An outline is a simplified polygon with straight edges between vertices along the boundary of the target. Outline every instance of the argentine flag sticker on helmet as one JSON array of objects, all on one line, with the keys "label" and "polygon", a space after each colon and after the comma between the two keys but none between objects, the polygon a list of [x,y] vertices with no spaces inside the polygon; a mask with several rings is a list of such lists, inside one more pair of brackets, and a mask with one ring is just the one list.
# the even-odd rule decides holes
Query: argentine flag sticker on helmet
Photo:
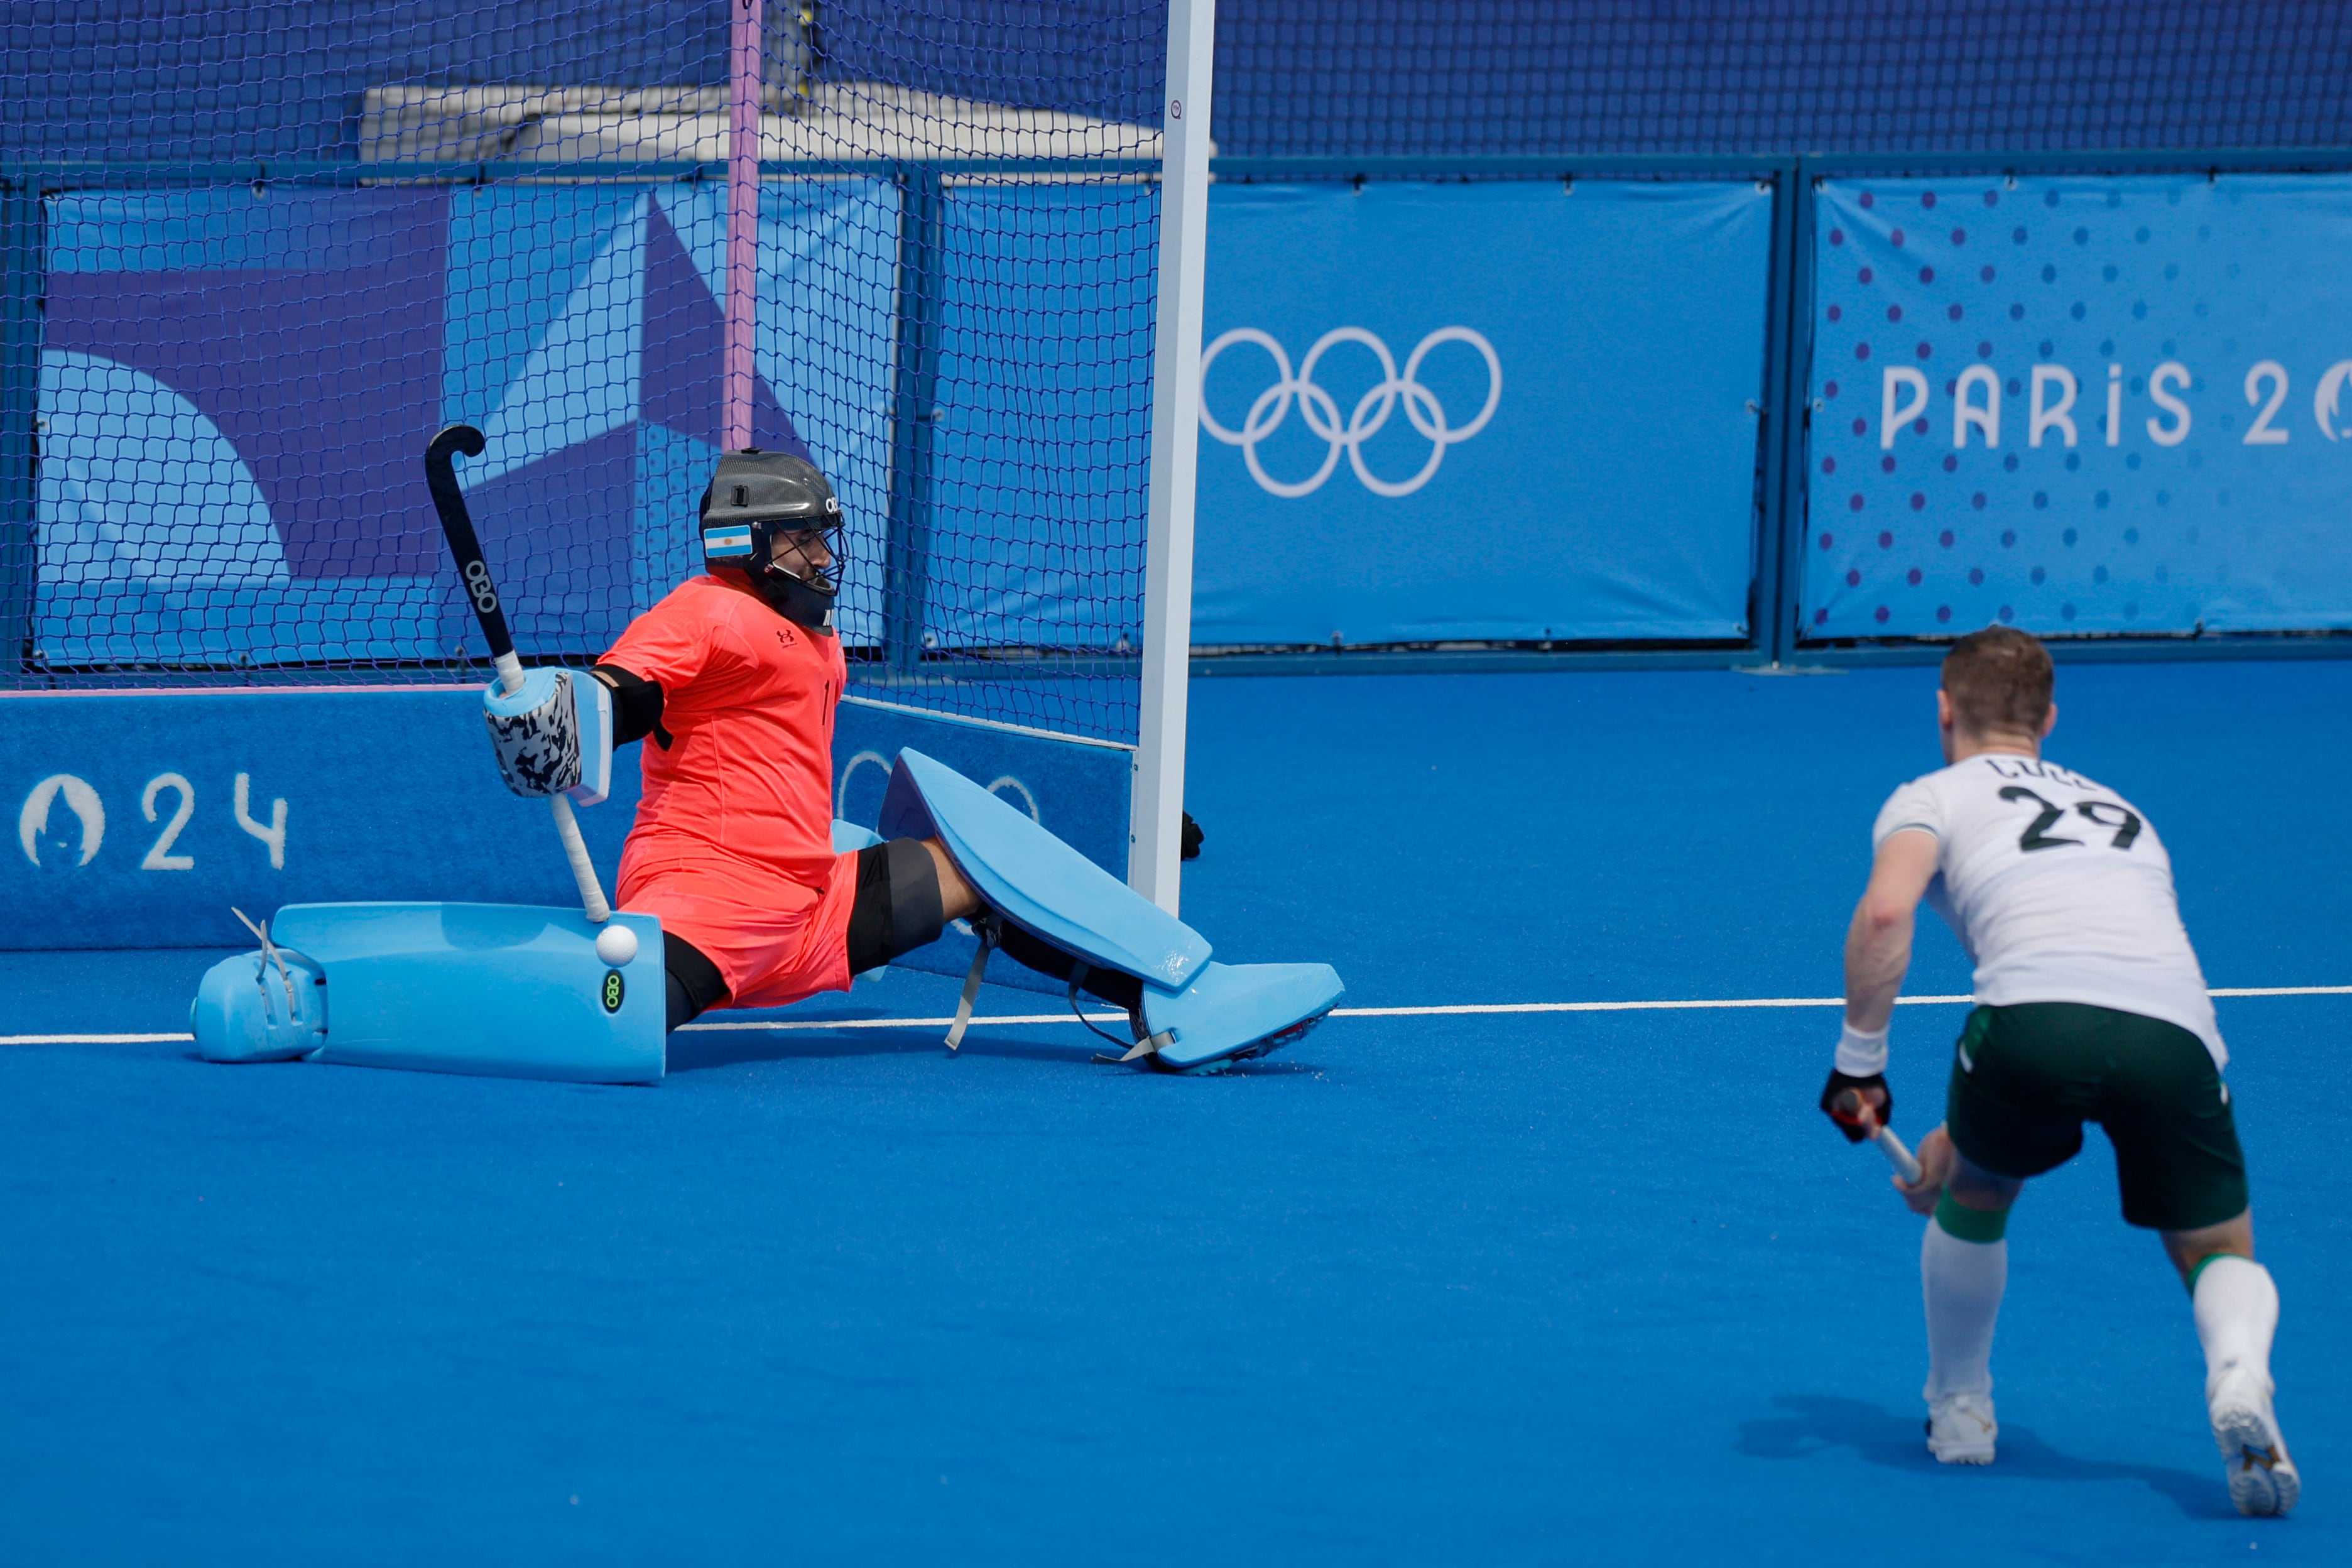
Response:
[{"label": "argentine flag sticker on helmet", "polygon": [[705,531],[702,537],[706,560],[749,559],[752,552],[751,531],[748,525],[734,524],[711,528]]}]

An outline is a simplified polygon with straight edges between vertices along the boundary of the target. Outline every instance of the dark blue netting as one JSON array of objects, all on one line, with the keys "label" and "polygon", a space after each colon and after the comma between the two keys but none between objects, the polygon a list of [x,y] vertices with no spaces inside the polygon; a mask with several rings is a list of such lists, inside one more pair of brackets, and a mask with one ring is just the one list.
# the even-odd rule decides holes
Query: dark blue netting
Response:
[{"label": "dark blue netting", "polygon": [[0,11],[0,151],[9,158],[107,158],[124,161],[352,157],[367,92],[389,83],[572,83],[609,88],[724,87],[728,79],[728,5],[706,0],[593,0],[554,6],[537,0],[405,0],[394,6],[356,0],[121,0],[100,6],[67,0],[15,0]]},{"label": "dark blue netting", "polygon": [[1550,4],[1543,0],[1220,0],[1214,128],[1220,152],[1231,155],[1612,153],[2282,147],[2352,145],[2352,6],[2257,0],[1997,0],[1946,5],[1898,0],[1688,0],[1685,3]]}]

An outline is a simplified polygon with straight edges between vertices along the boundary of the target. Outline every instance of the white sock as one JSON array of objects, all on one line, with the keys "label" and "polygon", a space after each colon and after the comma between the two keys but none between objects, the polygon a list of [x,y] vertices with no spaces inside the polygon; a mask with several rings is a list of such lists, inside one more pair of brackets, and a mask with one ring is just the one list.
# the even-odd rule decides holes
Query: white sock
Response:
[{"label": "white sock", "polygon": [[1990,1355],[2007,1273],[2006,1239],[1984,1243],[1959,1240],[1931,1218],[1927,1227],[1921,1251],[1921,1272],[1930,1355],[1930,1372],[1923,1394],[1930,1402],[1959,1393],[1990,1394]]},{"label": "white sock", "polygon": [[2192,1299],[2195,1324],[2209,1365],[2208,1394],[2226,1371],[2237,1366],[2250,1366],[2267,1386],[2270,1381],[2268,1360],[2279,1313],[2279,1298],[2273,1280],[2264,1267],[2233,1254],[2214,1257],[2199,1271]]}]

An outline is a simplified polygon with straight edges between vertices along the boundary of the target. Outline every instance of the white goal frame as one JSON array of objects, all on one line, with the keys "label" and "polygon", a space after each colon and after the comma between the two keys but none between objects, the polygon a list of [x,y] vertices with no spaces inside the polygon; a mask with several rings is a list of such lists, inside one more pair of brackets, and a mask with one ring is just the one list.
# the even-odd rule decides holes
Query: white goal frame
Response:
[{"label": "white goal frame", "polygon": [[1172,914],[1180,910],[1180,847],[1186,744],[1203,289],[1215,0],[1171,0],[1169,11],[1150,465],[1145,614],[1139,737],[1131,803],[1129,885]]}]

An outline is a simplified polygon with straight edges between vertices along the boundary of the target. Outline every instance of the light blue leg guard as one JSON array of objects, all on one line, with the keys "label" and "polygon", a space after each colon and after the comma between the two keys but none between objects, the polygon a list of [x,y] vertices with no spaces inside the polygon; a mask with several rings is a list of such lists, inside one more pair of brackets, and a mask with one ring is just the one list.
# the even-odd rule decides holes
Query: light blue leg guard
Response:
[{"label": "light blue leg guard", "polygon": [[[1181,1071],[1265,1055],[1300,1037],[1335,1006],[1344,989],[1331,967],[1315,963],[1228,966],[1210,961],[1211,945],[1192,929],[1096,866],[1016,808],[929,757],[908,748],[898,756],[883,804],[879,827],[884,837],[938,838],[995,919],[1008,921],[1075,959],[1080,966],[1070,984],[1073,1006],[1087,969],[1114,971],[1142,981],[1142,1005],[1132,1025],[1136,1044],[1126,1057]],[[983,920],[981,956],[968,979],[949,1044],[956,1047],[969,1020],[992,938]]]},{"label": "light blue leg guard", "polygon": [[[666,993],[661,926],[652,916],[615,913],[607,926],[592,926],[578,909],[451,903],[355,903],[288,906],[279,910],[262,952],[231,957],[206,972],[190,1012],[200,1055],[228,1063],[295,1059],[468,1074],[609,1083],[656,1082],[665,1073]],[[624,946],[615,927],[635,938],[635,952],[612,964],[598,954]]]}]

